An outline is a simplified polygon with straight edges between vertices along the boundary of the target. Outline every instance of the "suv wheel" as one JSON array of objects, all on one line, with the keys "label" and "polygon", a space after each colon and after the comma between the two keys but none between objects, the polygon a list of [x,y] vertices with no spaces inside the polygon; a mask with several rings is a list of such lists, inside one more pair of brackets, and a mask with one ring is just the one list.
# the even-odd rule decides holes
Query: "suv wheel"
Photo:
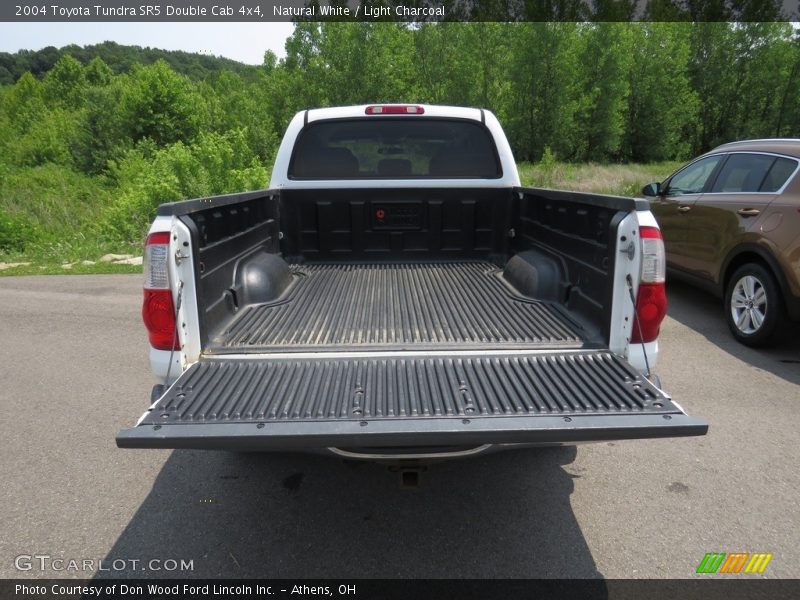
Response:
[{"label": "suv wheel", "polygon": [[750,346],[762,346],[771,343],[781,333],[784,320],[784,309],[779,287],[773,275],[762,264],[750,263],[744,265],[735,271],[728,283],[725,295],[725,313],[728,324],[735,338],[740,342]]}]

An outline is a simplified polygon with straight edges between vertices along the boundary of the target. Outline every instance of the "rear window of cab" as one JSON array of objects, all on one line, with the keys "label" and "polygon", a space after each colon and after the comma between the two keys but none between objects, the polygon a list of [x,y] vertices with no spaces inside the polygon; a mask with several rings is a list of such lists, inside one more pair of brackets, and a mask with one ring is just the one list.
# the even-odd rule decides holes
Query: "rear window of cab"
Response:
[{"label": "rear window of cab", "polygon": [[306,180],[325,179],[389,179],[422,178],[501,178],[502,172],[497,151],[490,133],[483,124],[468,120],[409,117],[341,119],[312,122],[301,130],[296,141],[289,168],[289,178]]}]

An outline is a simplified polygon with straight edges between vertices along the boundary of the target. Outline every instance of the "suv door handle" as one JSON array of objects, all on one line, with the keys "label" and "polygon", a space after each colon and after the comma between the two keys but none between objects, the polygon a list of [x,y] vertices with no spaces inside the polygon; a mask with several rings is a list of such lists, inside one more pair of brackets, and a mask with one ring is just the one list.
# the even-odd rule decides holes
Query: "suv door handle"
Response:
[{"label": "suv door handle", "polygon": [[692,206],[688,205],[681,205],[677,207],[677,211],[683,213],[689,212],[692,208]]},{"label": "suv door handle", "polygon": [[739,209],[737,212],[738,214],[747,217],[756,216],[760,214],[760,210],[758,209],[742,208],[744,209]]}]

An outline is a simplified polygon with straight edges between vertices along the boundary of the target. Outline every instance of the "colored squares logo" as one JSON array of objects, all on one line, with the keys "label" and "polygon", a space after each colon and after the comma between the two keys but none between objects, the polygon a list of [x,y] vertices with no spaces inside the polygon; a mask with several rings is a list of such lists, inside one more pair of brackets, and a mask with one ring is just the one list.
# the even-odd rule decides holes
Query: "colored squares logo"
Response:
[{"label": "colored squares logo", "polygon": [[697,573],[714,574],[712,573],[730,574],[747,573],[762,574],[773,557],[773,553],[755,553],[738,552],[734,553],[706,553],[696,570]]}]

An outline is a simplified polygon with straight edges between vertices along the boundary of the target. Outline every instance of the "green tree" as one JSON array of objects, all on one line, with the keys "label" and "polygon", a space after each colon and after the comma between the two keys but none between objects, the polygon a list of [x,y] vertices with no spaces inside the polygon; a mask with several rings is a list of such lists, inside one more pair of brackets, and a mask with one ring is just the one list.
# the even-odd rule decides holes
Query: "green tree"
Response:
[{"label": "green tree", "polygon": [[86,79],[83,66],[75,59],[67,54],[58,60],[51,70],[47,72],[43,80],[43,90],[45,99],[50,106],[58,106],[73,109],[79,108],[82,103],[86,85]]},{"label": "green tree", "polygon": [[99,227],[103,236],[117,240],[140,240],[154,216],[156,208],[159,204],[183,199],[266,187],[269,172],[249,150],[243,130],[234,130],[223,134],[202,132],[190,146],[180,141],[163,148],[147,148],[148,142],[129,152],[120,160],[112,163],[112,175],[118,189],[115,200],[99,217]]},{"label": "green tree", "polygon": [[201,97],[196,93],[188,79],[176,73],[163,61],[159,60],[151,66],[135,67],[123,91],[120,107],[129,137],[135,142],[147,138],[162,146],[179,141],[189,141],[199,133],[203,118],[204,103]]},{"label": "green tree", "polygon": [[123,80],[119,77],[108,85],[93,87],[87,90],[84,109],[81,114],[78,133],[72,148],[75,162],[83,172],[90,174],[99,174],[106,171],[109,161],[121,156],[132,147],[133,142],[128,133],[128,126],[119,110],[123,95]]},{"label": "green tree", "polygon": [[99,57],[95,57],[90,61],[86,67],[85,72],[88,83],[94,86],[107,86],[111,81],[113,76],[113,72],[109,66]]},{"label": "green tree", "polygon": [[579,157],[584,160],[600,161],[618,157],[626,125],[627,98],[630,92],[630,70],[632,66],[632,45],[631,26],[626,23],[600,23],[581,28],[585,41],[581,49],[582,97],[577,123],[578,130],[582,132],[576,142]]},{"label": "green tree", "polygon": [[70,145],[77,135],[78,125],[76,114],[60,108],[55,109],[42,111],[21,136],[16,141],[12,150],[12,155],[16,164],[27,166],[34,166],[52,163],[63,165],[72,165],[72,154]]},{"label": "green tree", "polygon": [[789,73],[780,92],[780,106],[778,110],[777,119],[773,133],[776,137],[800,137],[800,35],[796,32],[790,46],[788,63],[790,67]]},{"label": "green tree", "polygon": [[17,132],[25,132],[45,110],[45,104],[43,96],[42,85],[31,73],[27,72],[21,76],[17,82],[4,97],[2,109]]},{"label": "green tree", "polygon": [[669,159],[683,159],[689,157],[692,139],[698,128],[698,95],[692,88],[688,70],[690,50],[690,33],[684,23],[641,23],[632,25],[634,53],[630,76],[626,129],[622,148],[624,159],[645,162]]},{"label": "green tree", "polygon": [[213,98],[218,125],[217,130],[221,132],[237,129],[241,129],[251,152],[265,162],[271,161],[278,144],[278,137],[275,131],[270,100],[259,85],[247,85],[240,75],[229,72],[221,74],[208,94],[207,99]]},{"label": "green tree", "polygon": [[744,74],[740,68],[741,64],[737,58],[736,35],[730,24],[723,22],[701,22],[691,25],[691,55],[689,65],[692,87],[702,100],[699,109],[698,125],[691,138],[693,143],[693,153],[699,153],[731,139],[732,121],[735,116],[739,93],[744,82]]},{"label": "green tree", "polygon": [[577,23],[524,23],[514,25],[511,30],[512,47],[509,74],[510,89],[506,102],[508,130],[517,158],[525,160],[538,160],[546,147],[550,147],[560,159],[572,159],[576,152],[576,142],[580,134],[575,128],[575,117],[580,98],[578,71],[578,44]]},{"label": "green tree", "polygon": [[730,118],[730,127],[723,136],[738,139],[778,134],[781,128],[782,114],[786,111],[788,102],[787,91],[791,93],[793,82],[797,77],[797,46],[792,42],[793,28],[789,23],[745,23],[735,26],[737,41],[737,59],[742,76],[737,96],[728,103],[735,108]]}]

